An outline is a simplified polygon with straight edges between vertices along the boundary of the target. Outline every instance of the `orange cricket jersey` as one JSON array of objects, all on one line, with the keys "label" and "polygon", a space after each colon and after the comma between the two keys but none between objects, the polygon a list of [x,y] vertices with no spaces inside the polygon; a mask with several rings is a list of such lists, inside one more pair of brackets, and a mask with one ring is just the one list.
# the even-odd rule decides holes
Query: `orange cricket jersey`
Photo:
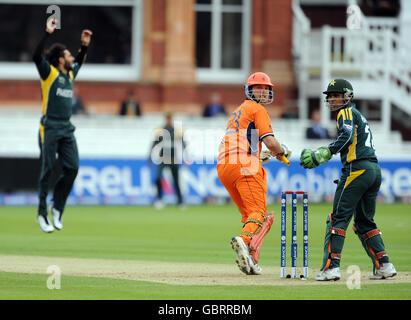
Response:
[{"label": "orange cricket jersey", "polygon": [[[259,159],[261,148],[261,142],[263,138],[269,135],[274,136],[269,116],[265,108],[261,105],[251,100],[245,100],[232,114],[228,121],[225,134],[221,142],[219,149],[218,161],[220,164],[223,160],[227,163],[231,163],[231,160],[242,154],[249,156],[254,156]],[[226,161],[228,157],[230,161]]]}]

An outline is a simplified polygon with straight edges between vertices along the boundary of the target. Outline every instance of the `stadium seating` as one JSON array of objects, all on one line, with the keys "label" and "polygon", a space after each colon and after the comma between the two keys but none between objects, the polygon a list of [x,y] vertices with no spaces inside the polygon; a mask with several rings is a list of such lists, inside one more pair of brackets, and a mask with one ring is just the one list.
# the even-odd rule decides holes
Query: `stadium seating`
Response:
[{"label": "stadium seating", "polygon": [[[164,124],[163,114],[153,114],[137,118],[127,118],[116,116],[73,116],[72,122],[76,127],[76,135],[81,158],[96,158],[125,159],[144,158],[148,157],[154,134],[154,130]],[[39,153],[38,142],[38,134],[40,111],[17,109],[0,109],[0,157],[38,157]],[[182,127],[192,160],[211,159],[217,156],[217,146],[224,133],[227,119],[225,117],[209,119],[187,116],[183,114],[176,114],[175,119],[176,127]],[[289,119],[276,119],[271,122],[276,136],[280,141],[287,143],[294,152],[292,158],[297,159],[301,150],[305,147],[316,147],[328,144],[331,140],[305,140],[305,130],[310,124],[307,120]],[[400,159],[411,155],[411,143],[402,141],[401,135],[397,132],[392,132],[387,135],[380,122],[370,123],[373,133],[373,140],[379,157]],[[330,121],[328,127],[331,133],[335,131],[335,123]]]}]

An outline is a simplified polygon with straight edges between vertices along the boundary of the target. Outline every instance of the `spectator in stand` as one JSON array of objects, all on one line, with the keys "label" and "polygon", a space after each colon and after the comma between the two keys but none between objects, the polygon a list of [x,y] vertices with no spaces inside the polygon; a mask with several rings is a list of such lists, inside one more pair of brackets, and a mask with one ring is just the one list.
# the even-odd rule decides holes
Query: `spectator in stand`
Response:
[{"label": "spectator in stand", "polygon": [[127,96],[123,102],[122,102],[120,110],[119,115],[124,116],[141,116],[141,112],[139,103],[136,100],[134,91],[130,90],[129,92],[128,90]]},{"label": "spectator in stand", "polygon": [[321,115],[319,109],[317,109],[312,112],[311,120],[312,118],[312,126],[306,129],[306,138],[309,139],[332,139],[327,129],[322,126],[321,125]]},{"label": "spectator in stand", "polygon": [[227,116],[224,105],[221,102],[221,97],[219,93],[218,92],[214,92],[211,97],[211,101],[205,106],[203,114],[203,117],[209,117],[222,116],[220,115]]}]

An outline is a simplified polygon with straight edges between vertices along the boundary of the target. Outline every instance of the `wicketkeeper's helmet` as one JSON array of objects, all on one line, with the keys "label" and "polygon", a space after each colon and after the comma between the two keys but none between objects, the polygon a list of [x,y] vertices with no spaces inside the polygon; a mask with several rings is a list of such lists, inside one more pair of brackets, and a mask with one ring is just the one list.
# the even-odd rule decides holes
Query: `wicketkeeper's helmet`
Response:
[{"label": "wicketkeeper's helmet", "polygon": [[[352,100],[354,96],[353,88],[350,82],[344,79],[334,79],[329,83],[326,91],[323,91],[323,94],[327,94],[325,99],[326,103],[330,109],[334,111],[349,104]],[[332,104],[329,100],[329,94],[331,94],[332,93],[339,93],[343,94],[343,96],[344,102],[342,106],[337,106],[336,104]]]}]

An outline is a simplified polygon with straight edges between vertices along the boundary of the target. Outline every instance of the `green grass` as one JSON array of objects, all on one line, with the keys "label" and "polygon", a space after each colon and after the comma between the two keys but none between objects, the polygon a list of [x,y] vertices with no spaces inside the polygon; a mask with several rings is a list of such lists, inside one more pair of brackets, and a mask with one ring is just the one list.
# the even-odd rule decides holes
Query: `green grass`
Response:
[{"label": "green grass", "polygon": [[60,289],[50,290],[46,288],[47,275],[8,273],[0,272],[0,299],[31,299],[35,300],[40,299],[92,300],[107,299],[119,299],[126,300],[130,299],[147,300],[201,300],[205,299],[226,300],[273,300],[296,299],[306,300],[319,299],[348,299],[352,300],[369,299],[410,299],[410,284],[395,284],[363,285],[360,290],[348,290],[343,283],[330,286],[279,286],[274,288],[270,286],[237,286],[233,287],[227,286],[186,286],[170,285],[139,281],[93,278],[65,276],[62,280]]},{"label": "green grass", "polygon": [[[234,205],[190,207],[187,211],[181,211],[174,207],[168,207],[162,211],[157,211],[150,207],[68,207],[64,217],[64,231],[48,234],[42,233],[35,222],[36,207],[0,207],[0,254],[90,258],[144,260],[233,264],[233,254],[229,244],[230,238],[241,231],[240,215]],[[47,275],[24,274],[0,272],[0,299],[250,299],[250,289],[255,299],[411,299],[411,283],[398,284],[391,283],[365,285],[359,290],[348,290],[344,282],[323,286],[283,286],[274,288],[269,286],[179,286],[137,281],[65,276],[63,290],[48,290],[45,285]],[[411,270],[411,258],[409,246],[411,242],[411,206],[404,204],[378,204],[375,221],[383,233],[383,238],[388,253],[398,272]],[[309,257],[310,267],[321,267],[326,217],[331,209],[331,204],[310,204],[309,211],[310,226]],[[349,228],[343,252],[341,267],[345,269],[350,265],[357,265],[363,270],[371,270],[371,263],[354,232]],[[277,215],[271,231],[265,240],[260,260],[260,265],[279,266],[280,240],[280,223]],[[301,241],[302,225],[298,220],[298,236]],[[279,205],[273,205],[268,208],[279,212]],[[299,221],[302,218],[299,210]]]}]

